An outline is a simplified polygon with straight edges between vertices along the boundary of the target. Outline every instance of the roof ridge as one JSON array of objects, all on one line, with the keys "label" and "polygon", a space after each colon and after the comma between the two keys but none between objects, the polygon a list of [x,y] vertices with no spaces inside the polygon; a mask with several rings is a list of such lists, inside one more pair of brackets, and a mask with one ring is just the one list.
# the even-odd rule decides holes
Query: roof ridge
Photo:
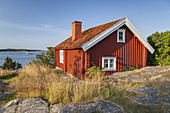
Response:
[{"label": "roof ridge", "polygon": [[124,17],[113,21],[102,24],[92,27],[83,31],[81,32],[83,32],[90,29],[98,27],[104,25],[114,22],[119,20],[119,21],[127,17]]}]

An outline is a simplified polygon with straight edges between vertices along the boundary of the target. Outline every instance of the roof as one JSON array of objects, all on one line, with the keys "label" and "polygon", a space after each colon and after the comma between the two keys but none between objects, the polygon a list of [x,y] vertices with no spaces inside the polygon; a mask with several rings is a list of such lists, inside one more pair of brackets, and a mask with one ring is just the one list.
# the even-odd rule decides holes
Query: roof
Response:
[{"label": "roof", "polygon": [[63,49],[70,49],[83,48],[84,51],[86,51],[102,40],[115,31],[124,25],[126,25],[143,44],[152,54],[154,51],[154,50],[151,45],[147,42],[145,38],[142,37],[142,36],[137,30],[130,22],[126,17],[119,19],[111,22],[94,27],[89,29],[82,32],[82,36],[79,38],[73,41],[72,42],[72,37],[69,38],[64,41],[52,49],[58,50]]},{"label": "roof", "polygon": [[114,21],[104,24],[88,29],[84,31],[82,31],[82,36],[79,38],[73,41],[72,42],[72,37],[70,37],[55,47],[53,48],[56,49],[70,49],[77,48],[81,48],[82,45],[89,41],[93,38],[101,33],[107,29],[115,24],[121,20],[123,19],[119,19],[119,20]]}]

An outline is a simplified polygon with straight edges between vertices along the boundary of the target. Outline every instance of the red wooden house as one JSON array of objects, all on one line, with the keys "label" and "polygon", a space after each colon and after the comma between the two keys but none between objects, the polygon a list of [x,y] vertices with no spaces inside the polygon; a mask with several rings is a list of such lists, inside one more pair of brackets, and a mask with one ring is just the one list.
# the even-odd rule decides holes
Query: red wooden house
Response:
[{"label": "red wooden house", "polygon": [[55,66],[59,67],[65,71],[75,76],[79,77],[85,73],[86,69],[93,65],[95,65],[101,68],[104,68],[104,72],[108,74],[114,73],[115,72],[119,72],[123,67],[130,66],[141,68],[146,66],[147,56],[147,50],[151,52],[153,54],[154,50],[148,42],[142,36],[131,23],[126,17],[104,24],[88,29],[84,31],[81,31],[82,23],[83,22],[76,21],[72,23],[72,36],[61,43],[52,49],[55,51]]}]

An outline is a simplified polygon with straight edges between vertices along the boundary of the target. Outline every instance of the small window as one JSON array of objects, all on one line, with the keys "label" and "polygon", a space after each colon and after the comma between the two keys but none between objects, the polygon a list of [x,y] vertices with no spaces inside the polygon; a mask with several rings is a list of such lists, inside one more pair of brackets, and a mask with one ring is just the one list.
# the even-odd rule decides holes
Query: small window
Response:
[{"label": "small window", "polygon": [[121,42],[125,43],[125,29],[119,29],[117,32],[117,42]]},{"label": "small window", "polygon": [[103,72],[104,71],[107,71],[116,70],[116,57],[102,57],[102,68],[104,68]]},{"label": "small window", "polygon": [[63,60],[63,50],[60,50],[60,63],[64,63]]}]

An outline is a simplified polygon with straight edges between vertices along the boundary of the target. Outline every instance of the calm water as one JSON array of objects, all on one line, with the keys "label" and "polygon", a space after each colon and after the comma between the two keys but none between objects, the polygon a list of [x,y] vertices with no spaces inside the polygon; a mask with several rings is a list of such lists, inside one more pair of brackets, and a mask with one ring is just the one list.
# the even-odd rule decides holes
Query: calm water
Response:
[{"label": "calm water", "polygon": [[28,54],[30,55],[26,54],[28,52],[0,52],[0,66],[2,66],[3,62],[4,64],[5,59],[7,56],[12,58],[14,62],[15,61],[19,63],[23,65],[21,66],[24,66],[30,62],[32,61],[30,60],[36,59],[36,54],[41,54],[42,51],[39,51],[35,52],[30,52],[34,54]]}]

